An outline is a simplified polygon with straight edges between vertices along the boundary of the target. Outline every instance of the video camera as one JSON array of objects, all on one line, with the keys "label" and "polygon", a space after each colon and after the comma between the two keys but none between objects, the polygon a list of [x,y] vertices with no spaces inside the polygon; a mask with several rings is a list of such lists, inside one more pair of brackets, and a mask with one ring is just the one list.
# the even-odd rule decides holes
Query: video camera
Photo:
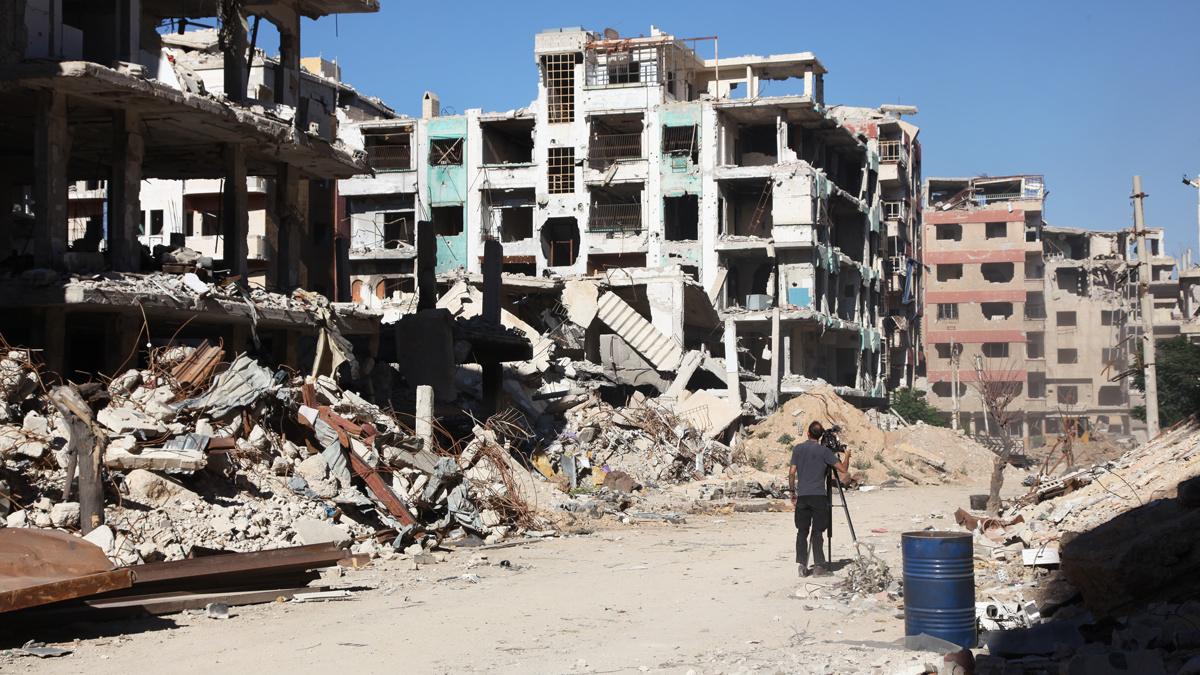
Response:
[{"label": "video camera", "polygon": [[844,452],[847,448],[846,444],[841,441],[837,434],[841,431],[840,426],[836,425],[828,428],[825,428],[819,440],[820,443],[824,445],[835,453],[839,453]]}]

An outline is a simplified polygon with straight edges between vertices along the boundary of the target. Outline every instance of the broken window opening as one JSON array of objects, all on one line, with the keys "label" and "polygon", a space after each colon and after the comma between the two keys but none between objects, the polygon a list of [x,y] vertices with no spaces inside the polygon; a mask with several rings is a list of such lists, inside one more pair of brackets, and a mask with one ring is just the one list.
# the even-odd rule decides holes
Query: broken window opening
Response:
[{"label": "broken window opening", "polygon": [[1045,398],[1046,392],[1046,377],[1044,372],[1029,372],[1027,375],[1027,385],[1028,397],[1032,399],[1040,399]]},{"label": "broken window opening", "polygon": [[533,237],[533,207],[519,207],[504,210],[501,219],[501,225],[500,230],[502,243],[522,241]]},{"label": "broken window opening", "polygon": [[662,151],[664,155],[671,155],[672,167],[676,158],[685,159],[694,166],[699,164],[699,128],[696,124],[689,126],[667,126],[662,128]]},{"label": "broken window opening", "polygon": [[1076,268],[1059,268],[1055,273],[1055,283],[1059,289],[1080,297],[1087,297],[1088,282],[1087,275],[1083,270]]},{"label": "broken window opening", "polygon": [[590,191],[591,195],[588,226],[589,232],[637,234],[642,230],[641,185],[632,186],[613,186],[609,188],[595,188]]},{"label": "broken window opening", "polygon": [[547,94],[547,114],[549,123],[569,123],[575,120],[575,64],[581,60],[581,54],[577,53],[542,55],[542,72]]},{"label": "broken window opening", "polygon": [[993,342],[991,343],[983,343],[981,346],[981,352],[984,357],[991,358],[1008,358],[1009,354],[1009,343],[1004,343]]},{"label": "broken window opening", "polygon": [[1041,280],[1044,276],[1044,265],[1042,262],[1040,254],[1034,253],[1027,253],[1024,266],[1025,280]]},{"label": "broken window opening", "polygon": [[1007,222],[989,222],[985,224],[985,239],[1002,239],[1007,237]]},{"label": "broken window opening", "polygon": [[370,167],[377,171],[402,170],[412,170],[412,128],[407,128],[400,130],[363,130],[364,147]]},{"label": "broken window opening", "polygon": [[536,262],[504,262],[502,265],[502,273],[509,274],[515,274],[529,276],[536,276],[537,272],[536,267]]},{"label": "broken window opening", "polygon": [[1056,394],[1058,404],[1073,405],[1078,404],[1078,386],[1058,385]]},{"label": "broken window opening", "polygon": [[602,170],[619,160],[642,158],[642,134],[644,127],[642,114],[634,115],[609,115],[593,117],[590,122],[590,133],[588,153],[588,164],[592,169]]},{"label": "broken window opening", "polygon": [[1015,264],[1010,263],[984,263],[980,265],[980,270],[981,274],[986,281],[990,283],[1007,283],[1013,280],[1015,272]]},{"label": "broken window opening", "polygon": [[1062,364],[1076,364],[1078,361],[1078,350],[1071,348],[1061,348],[1057,350],[1057,363]]},{"label": "broken window opening", "polygon": [[546,258],[548,267],[562,267],[574,265],[579,251],[580,235],[577,219],[573,217],[547,218],[541,229],[541,238],[543,254]]},{"label": "broken window opening", "polygon": [[1044,336],[1044,332],[1028,332],[1026,338],[1026,356],[1030,359],[1045,359]]},{"label": "broken window opening", "polygon": [[774,305],[769,293],[772,280],[776,272],[775,259],[758,256],[734,256],[729,258],[727,265],[728,273],[726,280],[727,296],[732,306],[745,309],[758,310],[768,309]]},{"label": "broken window opening", "polygon": [[937,320],[956,320],[959,318],[958,305],[955,303],[939,303],[937,306]]},{"label": "broken window opening", "polygon": [[739,125],[734,143],[734,163],[739,166],[766,166],[776,164],[778,160],[778,142],[776,126],[772,125]]},{"label": "broken window opening", "polygon": [[431,139],[429,160],[431,165],[463,165],[464,138],[446,138],[444,139]]},{"label": "broken window opening", "polygon": [[952,352],[950,343],[935,343],[934,345],[937,358],[947,360],[952,359]]},{"label": "broken window opening", "polygon": [[[653,85],[662,84],[664,79],[670,84],[671,64],[663,61],[672,61],[674,54],[669,48],[665,49],[660,45],[633,46],[628,43],[615,43],[611,45],[596,45],[590,48],[587,54],[586,85],[590,88]],[[661,74],[664,69],[668,74],[666,79]]]},{"label": "broken window opening", "polygon": [[1043,293],[1027,293],[1024,311],[1024,318],[1028,320],[1044,320],[1046,317],[1046,307]]},{"label": "broken window opening", "polygon": [[1098,405],[1113,406],[1123,405],[1127,402],[1125,393],[1119,385],[1109,385],[1105,386],[1101,386],[1098,391]]},{"label": "broken window opening", "polygon": [[403,212],[386,212],[378,215],[382,218],[384,246],[385,249],[395,249],[400,248],[402,244],[415,245],[415,220],[411,211]]},{"label": "broken window opening", "polygon": [[677,197],[665,197],[663,201],[664,215],[664,236],[667,241],[698,241],[699,200],[697,195],[684,195]]},{"label": "broken window opening", "polygon": [[[935,395],[941,398],[952,398],[954,394],[954,388],[951,382],[947,381],[940,381],[932,384],[931,389]],[[958,389],[958,395],[961,397],[966,394],[966,384],[960,382]]]},{"label": "broken window opening", "polygon": [[936,227],[936,239],[940,241],[962,241],[962,227],[958,224],[938,224]]},{"label": "broken window opening", "polygon": [[901,200],[885,200],[881,202],[884,220],[897,221],[903,221],[907,219],[907,203]]},{"label": "broken window opening", "polygon": [[727,235],[754,237],[769,237],[773,224],[773,179],[763,181],[750,181],[730,183],[721,189],[723,206],[722,219],[723,233]]},{"label": "broken window opening", "polygon": [[456,206],[435,207],[431,208],[431,220],[436,236],[450,237],[462,235],[464,224],[463,206]]},{"label": "broken window opening", "polygon": [[1076,312],[1072,311],[1059,311],[1056,315],[1056,325],[1062,327],[1076,327]]},{"label": "broken window opening", "polygon": [[593,253],[588,255],[587,266],[587,274],[601,273],[613,269],[646,267],[646,253],[619,253],[599,254]]},{"label": "broken window opening", "polygon": [[574,147],[549,147],[548,152],[547,170],[548,182],[548,190],[550,194],[563,194],[575,192],[575,170]]},{"label": "broken window opening", "polygon": [[1125,312],[1122,310],[1101,310],[1101,325],[1106,326],[1122,325],[1125,321]]},{"label": "broken window opening", "polygon": [[533,137],[535,122],[531,117],[511,120],[480,121],[482,152],[482,163],[486,165],[525,164],[533,163],[534,142]]},{"label": "broken window opening", "polygon": [[999,320],[1011,318],[1014,312],[1014,306],[1012,302],[985,302],[980,305],[983,316],[987,320]]},{"label": "broken window opening", "polygon": [[942,282],[961,279],[963,275],[963,268],[962,264],[938,264],[936,267],[937,280]]}]

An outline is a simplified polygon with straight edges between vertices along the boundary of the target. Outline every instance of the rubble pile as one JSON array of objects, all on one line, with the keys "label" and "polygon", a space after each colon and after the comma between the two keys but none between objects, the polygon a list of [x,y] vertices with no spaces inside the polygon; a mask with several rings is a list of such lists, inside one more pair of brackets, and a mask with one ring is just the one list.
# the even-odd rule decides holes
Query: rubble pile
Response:
[{"label": "rubble pile", "polygon": [[[250,551],[301,544],[354,542],[354,551],[376,555],[398,549],[471,535],[495,541],[512,532],[537,527],[540,521],[514,486],[516,474],[529,474],[511,459],[506,429],[495,425],[477,429],[477,439],[460,449],[428,447],[391,415],[324,376],[299,378],[284,370],[272,372],[244,354],[225,365],[223,349],[206,343],[197,348],[176,346],[151,350],[148,369],[127,371],[109,382],[79,385],[76,390],[93,412],[107,477],[105,512],[107,523],[86,536],[122,564],[182,558],[200,549]],[[0,523],[10,527],[79,528],[80,505],[69,497],[75,457],[69,450],[70,422],[40,387],[35,368],[24,351],[11,349],[0,363],[5,421],[0,427]]]},{"label": "rubble pile", "polygon": [[982,661],[980,672],[1038,672],[1052,663],[1073,663],[1071,672],[1090,672],[1117,651],[1139,664],[1129,672],[1176,672],[1186,664],[1200,666],[1200,549],[1194,533],[1200,525],[1200,425],[1192,418],[1118,458],[1083,469],[1069,468],[1059,475],[1037,476],[1027,481],[1030,489],[996,519],[959,509],[957,522],[975,532],[977,595],[999,604],[1034,608],[1020,612],[1016,622],[985,622],[985,627],[1014,629],[985,636],[994,662]]},{"label": "rubble pile", "polygon": [[605,485],[609,475],[618,472],[634,477],[639,484],[652,486],[659,483],[680,483],[722,473],[734,462],[730,448],[717,440],[705,437],[695,426],[654,400],[636,397],[629,407],[616,408],[593,398],[566,413],[567,427],[543,452],[551,469],[566,476],[572,489],[588,478],[596,485]]},{"label": "rubble pile", "polygon": [[893,414],[865,413],[841,398],[831,386],[819,384],[782,405],[780,410],[749,428],[741,450],[749,457],[758,457],[765,468],[783,468],[788,464],[792,445],[805,439],[808,424],[816,419],[827,427],[840,426],[839,438],[853,451],[851,473],[856,482],[878,484],[891,480],[903,484],[919,484],[974,480],[990,474],[994,454],[969,437],[949,429],[918,423],[909,426]]}]

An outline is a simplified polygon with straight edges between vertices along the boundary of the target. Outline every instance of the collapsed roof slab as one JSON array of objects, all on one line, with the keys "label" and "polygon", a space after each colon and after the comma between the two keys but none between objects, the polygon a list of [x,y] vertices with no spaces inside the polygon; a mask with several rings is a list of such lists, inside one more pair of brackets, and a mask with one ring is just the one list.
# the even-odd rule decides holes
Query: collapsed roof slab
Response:
[{"label": "collapsed roof slab", "polygon": [[[106,176],[113,157],[112,115],[120,110],[139,114],[145,142],[145,153],[142,166],[144,178],[214,178],[224,176],[221,147],[230,143],[245,143],[248,175],[273,176],[279,163],[291,165],[307,178],[345,178],[369,171],[364,159],[319,138],[298,132],[289,122],[214,98],[182,92],[156,80],[149,80],[89,62],[17,64],[0,70],[0,94],[11,103],[0,130],[0,144],[6,155],[33,156],[34,105],[18,105],[39,90],[53,90],[67,96],[69,122],[74,138],[70,152],[72,177]],[[26,162],[12,162],[14,170],[30,170]]]}]

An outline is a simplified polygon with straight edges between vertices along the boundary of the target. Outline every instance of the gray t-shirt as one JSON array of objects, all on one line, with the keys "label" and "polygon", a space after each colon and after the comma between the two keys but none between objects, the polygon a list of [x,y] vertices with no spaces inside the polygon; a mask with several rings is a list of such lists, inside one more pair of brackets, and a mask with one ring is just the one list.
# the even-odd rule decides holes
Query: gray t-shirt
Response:
[{"label": "gray t-shirt", "polygon": [[814,441],[809,440],[794,446],[792,452],[790,464],[796,467],[796,485],[795,492],[797,496],[805,496],[826,495],[826,468],[837,464],[838,460],[834,452],[824,445]]}]

